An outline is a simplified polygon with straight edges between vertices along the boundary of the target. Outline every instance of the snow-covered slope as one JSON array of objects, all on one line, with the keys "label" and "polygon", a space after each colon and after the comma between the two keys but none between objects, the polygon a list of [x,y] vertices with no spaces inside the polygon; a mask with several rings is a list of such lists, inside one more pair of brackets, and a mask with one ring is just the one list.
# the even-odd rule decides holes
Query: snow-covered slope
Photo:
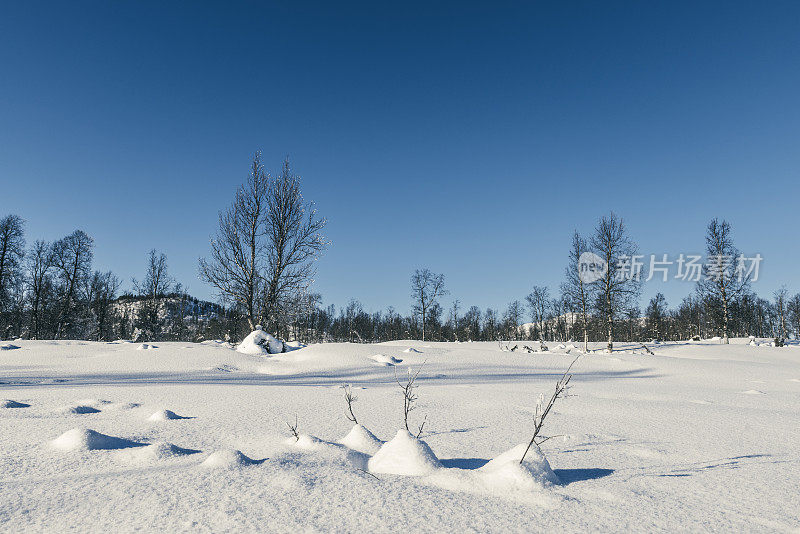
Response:
[{"label": "snow-covered slope", "polygon": [[[225,343],[156,343],[156,348],[140,350],[132,343],[13,341],[18,348],[0,354],[0,531],[60,531],[66,525],[83,532],[123,531],[444,531],[519,532],[542,531],[798,531],[800,525],[795,502],[800,473],[800,347],[750,346],[747,339],[731,346],[711,342],[651,344],[654,356],[630,344],[613,354],[587,353],[575,364],[571,396],[558,403],[546,422],[544,434],[553,437],[518,465],[519,445],[528,443],[537,397],[550,394],[555,381],[579,352],[552,344],[550,353],[502,352],[496,343],[447,343],[395,342],[377,345],[327,344],[270,356],[241,354]],[[414,430],[426,419],[421,444],[404,432],[401,395],[395,379],[420,369],[417,409],[410,416]],[[359,397],[354,407],[361,429],[346,419],[341,384],[350,383]],[[301,443],[289,436],[296,417]]]}]

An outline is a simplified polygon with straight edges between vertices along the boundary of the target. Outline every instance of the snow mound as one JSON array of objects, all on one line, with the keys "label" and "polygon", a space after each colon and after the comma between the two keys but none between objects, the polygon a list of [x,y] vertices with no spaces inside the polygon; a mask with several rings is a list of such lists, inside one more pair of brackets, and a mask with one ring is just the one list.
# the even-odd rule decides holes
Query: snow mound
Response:
[{"label": "snow mound", "polygon": [[237,352],[252,355],[261,355],[282,353],[284,347],[282,342],[263,330],[260,325],[257,325],[255,330],[248,335],[236,348]]},{"label": "snow mound", "polygon": [[2,399],[0,402],[0,408],[25,408],[30,407],[30,405],[12,400],[8,399]]},{"label": "snow mound", "polygon": [[314,436],[306,434],[300,434],[298,439],[292,436],[283,441],[285,444],[307,450],[320,449],[327,443]]},{"label": "snow mound", "polygon": [[132,463],[150,463],[189,455],[199,453],[200,450],[186,449],[164,441],[158,441],[146,446],[120,451],[119,458],[124,461]]},{"label": "snow mound", "polygon": [[380,473],[418,476],[428,474],[441,467],[441,463],[427,444],[411,435],[407,430],[399,430],[394,438],[382,445],[368,463],[368,470],[374,473]]},{"label": "snow mound", "polygon": [[101,411],[93,406],[79,404],[75,405],[64,406],[56,409],[55,412],[62,415],[80,415],[98,413]]},{"label": "snow mound", "polygon": [[120,449],[145,446],[145,444],[122,438],[110,436],[88,429],[75,428],[66,432],[51,442],[52,446],[58,449],[65,450],[101,450]]},{"label": "snow mound", "polygon": [[259,464],[264,460],[255,460],[248,457],[238,450],[230,449],[224,449],[212,453],[202,462],[201,466],[208,468],[223,468],[230,469]]},{"label": "snow mound", "polygon": [[751,395],[765,395],[765,393],[761,391],[752,389],[741,392],[744,394]]},{"label": "snow mound", "polygon": [[513,489],[529,490],[561,483],[551,468],[548,461],[537,445],[533,445],[528,451],[524,462],[520,465],[520,459],[525,452],[528,444],[521,444],[498,456],[483,466],[479,470],[495,485]]},{"label": "snow mound", "polygon": [[136,350],[148,350],[157,349],[158,347],[154,345],[151,345],[146,343],[142,343]]},{"label": "snow mound", "polygon": [[374,361],[378,364],[386,366],[393,366],[402,362],[404,360],[396,358],[392,356],[388,356],[383,354],[378,354],[368,357]]},{"label": "snow mound", "polygon": [[374,455],[380,448],[384,444],[376,436],[363,426],[359,424],[355,424],[346,436],[339,440],[339,443],[355,451],[370,455]]},{"label": "snow mound", "polygon": [[0,350],[14,350],[19,349],[22,347],[9,343],[3,343],[5,344],[0,344]]},{"label": "snow mound", "polygon": [[190,419],[187,417],[181,416],[170,410],[165,409],[156,412],[151,415],[148,419],[150,421],[165,421],[169,420]]},{"label": "snow mound", "polygon": [[423,352],[412,347],[408,347],[410,348],[404,350],[403,352],[406,353],[421,353]]}]

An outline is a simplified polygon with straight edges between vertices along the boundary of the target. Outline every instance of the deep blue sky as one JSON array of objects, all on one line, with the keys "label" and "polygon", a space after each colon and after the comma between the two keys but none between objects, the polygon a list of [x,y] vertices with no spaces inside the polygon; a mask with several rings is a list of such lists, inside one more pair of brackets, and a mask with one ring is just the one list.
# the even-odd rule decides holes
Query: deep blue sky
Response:
[{"label": "deep blue sky", "polygon": [[[567,2],[467,5],[463,3],[324,3],[282,2],[269,8],[257,3],[99,2],[4,2],[0,8],[0,214],[17,213],[26,219],[28,239],[56,239],[80,227],[96,239],[96,268],[113,270],[126,281],[141,275],[149,248],[166,251],[172,273],[200,298],[213,294],[197,277],[197,258],[207,253],[219,210],[229,203],[254,151],[261,148],[268,167],[276,170],[287,153],[303,182],[304,192],[327,218],[331,247],[318,266],[317,287],[327,304],[359,298],[369,310],[388,307],[409,311],[409,274],[422,265],[445,274],[450,291],[464,303],[502,308],[540,283],[556,288],[562,278],[571,231],[589,232],[598,217],[613,209],[625,218],[643,253],[702,252],[704,227],[714,215],[730,220],[740,249],[765,256],[756,290],[767,297],[782,283],[797,292],[800,248],[796,245],[800,122],[800,4],[793,2]],[[690,283],[672,281],[662,287],[647,285],[645,297],[662,288],[672,306],[693,289]]]}]

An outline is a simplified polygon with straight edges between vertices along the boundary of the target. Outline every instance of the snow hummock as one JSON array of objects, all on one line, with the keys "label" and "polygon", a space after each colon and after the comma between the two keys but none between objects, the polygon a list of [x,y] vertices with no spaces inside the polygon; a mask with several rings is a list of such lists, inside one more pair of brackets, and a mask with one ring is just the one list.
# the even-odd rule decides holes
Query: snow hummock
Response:
[{"label": "snow hummock", "polygon": [[157,441],[146,446],[129,449],[119,453],[119,459],[131,463],[149,463],[198,453],[201,451],[179,447],[171,443],[163,441]]},{"label": "snow hummock", "polygon": [[393,366],[402,362],[403,360],[395,357],[382,354],[376,354],[371,356],[370,355],[370,359],[375,361],[378,364],[386,366]]},{"label": "snow hummock", "polygon": [[150,350],[159,348],[157,346],[146,343],[142,343],[136,350]]},{"label": "snow hummock", "polygon": [[167,409],[163,409],[153,413],[152,415],[148,417],[148,421],[162,421],[184,419],[188,419],[188,417],[181,416],[172,411]]},{"label": "snow hummock", "polygon": [[20,349],[20,346],[15,345],[10,343],[2,343],[4,344],[0,344],[0,350],[13,350]]},{"label": "snow hummock", "polygon": [[25,408],[30,407],[30,405],[16,401],[8,399],[2,399],[0,402],[0,408]]},{"label": "snow hummock", "polygon": [[145,444],[123,438],[115,437],[103,434],[90,429],[73,428],[49,443],[54,447],[63,450],[98,450],[119,449],[144,446]]},{"label": "snow hummock", "polygon": [[374,473],[380,473],[419,476],[428,474],[442,467],[440,461],[425,442],[413,436],[406,429],[400,429],[394,438],[383,445],[368,462],[368,470]]},{"label": "snow hummock", "polygon": [[263,462],[263,460],[255,460],[248,457],[238,450],[230,449],[217,450],[211,454],[202,462],[201,466],[208,468],[225,468],[229,469],[258,464]]},{"label": "snow hummock", "polygon": [[255,330],[248,335],[237,347],[237,352],[245,354],[256,355],[276,354],[283,352],[283,342],[282,342],[263,330],[260,325],[257,325]]},{"label": "snow hummock", "polygon": [[479,470],[504,486],[515,489],[528,490],[560,483],[558,478],[551,468],[548,461],[538,446],[534,444],[528,451],[522,464],[519,463],[528,444],[520,444],[496,457],[483,466]]},{"label": "snow hummock", "polygon": [[346,436],[339,440],[339,443],[355,451],[370,455],[375,455],[383,444],[379,439],[361,424],[355,424]]},{"label": "snow hummock", "polygon": [[409,347],[402,352],[407,353],[421,353],[423,352],[412,347]]}]

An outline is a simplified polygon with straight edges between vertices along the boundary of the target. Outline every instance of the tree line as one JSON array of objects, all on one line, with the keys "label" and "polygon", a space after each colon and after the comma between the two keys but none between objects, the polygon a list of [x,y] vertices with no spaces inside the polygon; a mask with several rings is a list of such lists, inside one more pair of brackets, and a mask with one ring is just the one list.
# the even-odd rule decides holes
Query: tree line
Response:
[{"label": "tree line", "polygon": [[751,289],[752,273],[734,277],[730,260],[739,256],[728,221],[713,219],[704,232],[709,261],[700,265],[694,290],[671,310],[661,293],[650,299],[643,312],[639,307],[642,279],[630,275],[638,249],[623,219],[614,213],[601,217],[589,235],[574,232],[569,243],[563,282],[555,289],[535,284],[525,297],[511,301],[504,310],[463,306],[457,298],[444,310],[440,300],[448,294],[444,275],[418,268],[410,278],[411,313],[403,316],[393,308],[368,314],[356,299],[343,307],[323,306],[321,295],[312,291],[315,261],[329,244],[322,233],[327,223],[302,195],[299,178],[292,171],[287,158],[276,175],[266,173],[259,153],[254,155],[246,181],[237,189],[232,203],[219,214],[218,232],[210,239],[210,254],[199,261],[199,277],[216,290],[220,304],[195,300],[168,273],[166,255],[151,250],[143,279],[133,281],[133,292],[120,294],[121,281],[111,272],[92,270],[94,241],[80,229],[52,243],[39,240],[27,249],[22,218],[12,214],[0,219],[0,338],[180,340],[226,339],[235,342],[259,325],[281,338],[312,342],[338,341],[369,342],[414,338],[435,341],[476,341],[515,340],[605,342],[611,351],[615,341],[670,340],[718,336],[725,341],[732,336],[778,337],[800,336],[800,293],[793,296],[783,287],[769,301],[758,296]]}]

